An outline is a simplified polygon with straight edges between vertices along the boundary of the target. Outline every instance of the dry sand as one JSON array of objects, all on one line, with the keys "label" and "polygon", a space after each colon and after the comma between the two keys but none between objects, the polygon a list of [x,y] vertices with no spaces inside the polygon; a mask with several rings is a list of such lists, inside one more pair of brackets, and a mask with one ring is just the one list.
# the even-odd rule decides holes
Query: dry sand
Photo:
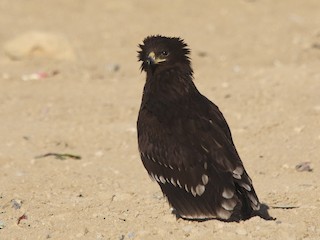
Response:
[{"label": "dry sand", "polygon": [[[18,1],[0,0],[0,229],[0,239],[124,239],[282,239],[320,239],[320,158],[320,0],[294,0],[158,1],[54,0],[48,1],[38,0]],[[238,150],[251,177],[261,201],[269,205],[271,214],[277,221],[266,221],[258,217],[239,223],[226,223],[215,220],[197,223],[174,218],[157,185],[150,180],[139,159],[136,137],[136,122],[145,76],[140,73],[136,55],[137,45],[150,33],[183,37],[191,48],[196,84],[201,92],[217,104],[229,122]],[[81,160],[70,158],[63,160],[54,157],[38,158],[34,157],[51,152],[81,155]],[[298,172],[294,167],[301,162],[310,162],[313,171]],[[23,37],[31,32],[45,37],[32,39]],[[27,218],[16,222],[24,213]]]}]

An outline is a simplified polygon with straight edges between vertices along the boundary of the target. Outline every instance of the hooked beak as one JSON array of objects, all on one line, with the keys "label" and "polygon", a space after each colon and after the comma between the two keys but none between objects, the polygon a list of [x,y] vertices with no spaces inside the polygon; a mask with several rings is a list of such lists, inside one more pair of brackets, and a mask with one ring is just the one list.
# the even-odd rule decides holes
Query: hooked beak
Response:
[{"label": "hooked beak", "polygon": [[155,54],[152,50],[152,52],[150,52],[147,58],[147,61],[148,65],[154,65],[159,63],[162,62],[166,61],[166,59],[162,59],[158,57],[157,58]]}]

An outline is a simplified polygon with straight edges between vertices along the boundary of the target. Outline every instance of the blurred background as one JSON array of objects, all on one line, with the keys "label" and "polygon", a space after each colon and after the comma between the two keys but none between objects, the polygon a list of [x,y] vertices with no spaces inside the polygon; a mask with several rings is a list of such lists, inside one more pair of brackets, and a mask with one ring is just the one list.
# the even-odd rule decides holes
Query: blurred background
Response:
[{"label": "blurred background", "polygon": [[[319,176],[320,112],[320,0],[270,0],[178,1],[45,0],[12,1],[0,0],[0,239],[203,239],[268,239],[318,239],[320,206]],[[223,223],[216,221],[193,223],[175,219],[157,186],[149,180],[138,155],[136,137],[136,123],[145,77],[137,60],[138,46],[147,35],[158,35],[182,37],[190,47],[195,82],[200,91],[219,106],[229,123],[239,152],[253,181],[260,200],[269,206],[271,215],[278,221],[268,222],[256,217],[241,223]]]}]

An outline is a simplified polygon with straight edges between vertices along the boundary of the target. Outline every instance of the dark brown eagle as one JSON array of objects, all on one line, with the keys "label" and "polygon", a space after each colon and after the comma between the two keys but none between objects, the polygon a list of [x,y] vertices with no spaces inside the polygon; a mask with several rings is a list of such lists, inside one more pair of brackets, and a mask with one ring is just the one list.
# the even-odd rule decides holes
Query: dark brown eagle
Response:
[{"label": "dark brown eagle", "polygon": [[237,221],[250,218],[260,207],[260,203],[253,187],[252,182],[246,171],[234,145],[229,127],[218,107],[199,92],[193,82],[193,73],[189,56],[190,50],[182,39],[174,37],[170,38],[157,35],[147,37],[140,46],[138,58],[142,61],[141,70],[146,72],[146,81],[137,123],[139,150],[143,164],[151,178],[157,182],[178,216],[187,219],[201,220],[215,218],[230,221]]}]

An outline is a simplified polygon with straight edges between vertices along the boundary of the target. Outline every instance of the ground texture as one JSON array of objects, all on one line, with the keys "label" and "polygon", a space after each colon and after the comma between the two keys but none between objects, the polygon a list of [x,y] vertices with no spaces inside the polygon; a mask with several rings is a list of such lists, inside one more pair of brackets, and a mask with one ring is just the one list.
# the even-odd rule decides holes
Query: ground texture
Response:
[{"label": "ground texture", "polygon": [[[320,147],[320,0],[283,0],[165,1],[48,0],[11,1],[0,0],[0,239],[110,239],[114,240],[139,239],[255,239],[320,239]],[[151,34],[183,37],[191,48],[195,81],[200,91],[218,105],[228,121],[237,147],[261,201],[270,207],[270,213],[277,221],[266,221],[258,217],[239,223],[226,223],[218,221],[192,222],[177,219],[172,214],[157,185],[150,180],[139,158],[136,136],[136,123],[145,75],[139,71],[136,51],[143,38]],[[62,160],[54,156],[36,157],[47,153],[61,153],[81,156],[81,160],[66,155]],[[296,171],[296,165],[306,163],[298,169],[311,171]]]}]

